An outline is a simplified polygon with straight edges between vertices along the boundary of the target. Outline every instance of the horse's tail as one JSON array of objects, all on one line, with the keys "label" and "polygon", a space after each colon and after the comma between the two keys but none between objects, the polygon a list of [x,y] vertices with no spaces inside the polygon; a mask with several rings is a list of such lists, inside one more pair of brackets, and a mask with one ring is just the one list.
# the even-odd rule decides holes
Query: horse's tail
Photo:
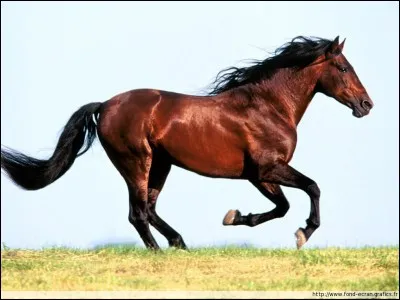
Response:
[{"label": "horse's tail", "polygon": [[[1,150],[1,167],[14,182],[23,189],[30,190],[37,190],[45,187],[58,179],[68,171],[77,157],[85,153],[91,146],[96,136],[96,124],[93,117],[98,111],[102,103],[98,102],[88,104],[83,106],[73,114],[65,126],[58,141],[56,148],[52,156],[47,160],[42,160],[31,157],[11,149]],[[79,153],[80,149],[85,146],[83,150]]]}]

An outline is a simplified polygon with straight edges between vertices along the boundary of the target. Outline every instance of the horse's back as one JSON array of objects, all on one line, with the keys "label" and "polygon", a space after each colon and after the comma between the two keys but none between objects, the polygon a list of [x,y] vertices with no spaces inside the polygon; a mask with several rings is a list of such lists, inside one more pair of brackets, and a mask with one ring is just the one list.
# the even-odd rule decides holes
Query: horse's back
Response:
[{"label": "horse's back", "polygon": [[173,117],[178,115],[185,105],[186,100],[193,98],[194,96],[154,89],[134,89],[117,95],[104,102],[99,112],[98,129],[100,136],[106,139],[119,139],[121,136],[132,140],[142,137],[150,138],[155,133],[154,131],[158,124],[163,124],[160,126],[168,126],[167,124]]}]

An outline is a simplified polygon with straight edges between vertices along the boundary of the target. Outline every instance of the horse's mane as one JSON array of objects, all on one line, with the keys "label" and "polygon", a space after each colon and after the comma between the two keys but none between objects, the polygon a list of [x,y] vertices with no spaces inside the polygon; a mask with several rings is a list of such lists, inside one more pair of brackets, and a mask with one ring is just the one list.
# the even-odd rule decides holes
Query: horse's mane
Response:
[{"label": "horse's mane", "polygon": [[278,69],[285,68],[303,68],[310,64],[326,51],[332,43],[331,40],[315,37],[309,37],[299,36],[294,38],[289,42],[275,50],[274,55],[264,60],[253,60],[254,64],[248,67],[244,67],[240,68],[236,67],[230,67],[223,70],[218,73],[216,78],[212,85],[209,95],[216,95],[234,88],[251,83],[256,83],[264,79],[270,78],[275,74]]}]

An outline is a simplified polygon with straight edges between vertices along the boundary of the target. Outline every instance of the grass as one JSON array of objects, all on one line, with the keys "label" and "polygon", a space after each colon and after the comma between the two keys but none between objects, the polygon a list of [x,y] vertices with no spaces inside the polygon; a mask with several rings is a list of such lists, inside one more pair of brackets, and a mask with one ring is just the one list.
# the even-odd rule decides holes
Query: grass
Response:
[{"label": "grass", "polygon": [[240,290],[253,291],[306,291],[317,290],[388,291],[399,290],[399,254],[398,247],[370,247],[353,249],[345,248],[305,249],[301,250],[245,248],[231,247],[191,249],[187,251],[168,249],[155,253],[142,248],[127,246],[105,246],[90,250],[85,250],[62,248],[53,248],[41,250],[30,250],[6,249],[1,251],[2,265],[2,291],[36,290],[59,291],[85,291],[150,290],[154,291],[191,290],[236,291]]}]

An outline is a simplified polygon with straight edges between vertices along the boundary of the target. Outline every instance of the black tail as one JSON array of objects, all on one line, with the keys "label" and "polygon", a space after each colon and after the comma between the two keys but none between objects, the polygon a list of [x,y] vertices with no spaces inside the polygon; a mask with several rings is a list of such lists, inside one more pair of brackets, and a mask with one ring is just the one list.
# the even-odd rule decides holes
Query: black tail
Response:
[{"label": "black tail", "polygon": [[[65,126],[54,152],[52,156],[47,160],[41,160],[30,157],[11,149],[1,150],[1,167],[14,182],[21,187],[27,190],[37,190],[45,187],[55,181],[67,172],[77,157],[85,153],[91,146],[96,136],[96,124],[93,117],[101,106],[101,102],[86,104],[73,114]],[[79,152],[84,145],[83,151]]]}]

